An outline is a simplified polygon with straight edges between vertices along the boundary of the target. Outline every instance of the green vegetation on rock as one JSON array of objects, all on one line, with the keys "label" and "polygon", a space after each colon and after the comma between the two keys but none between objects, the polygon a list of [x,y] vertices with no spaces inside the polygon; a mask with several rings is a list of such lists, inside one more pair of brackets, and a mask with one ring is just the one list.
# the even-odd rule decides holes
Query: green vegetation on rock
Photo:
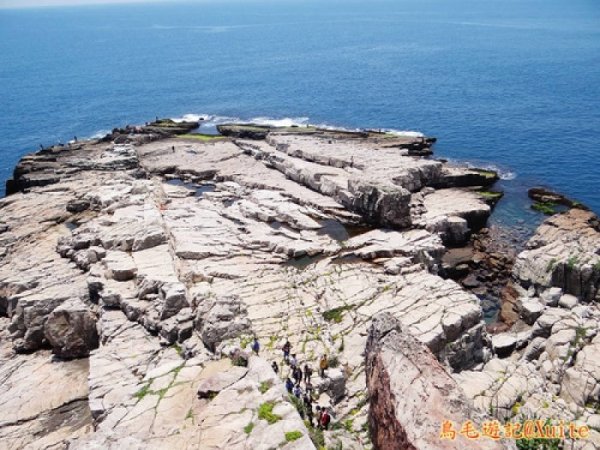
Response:
[{"label": "green vegetation on rock", "polygon": [[320,450],[324,448],[325,448],[325,440],[323,432],[321,429],[312,427],[314,428],[309,428],[309,436],[315,447]]},{"label": "green vegetation on rock", "polygon": [[286,442],[291,442],[295,441],[299,439],[303,436],[301,432],[299,431],[293,431],[289,432],[286,432],[285,435]]},{"label": "green vegetation on rock", "polygon": [[210,142],[223,140],[228,139],[224,136],[217,135],[199,134],[183,134],[176,137],[183,139],[191,139],[203,142]]},{"label": "green vegetation on rock", "polygon": [[270,424],[274,424],[282,418],[280,416],[275,414],[272,412],[275,406],[275,402],[265,402],[259,406],[258,415],[259,419],[266,420]]},{"label": "green vegetation on rock", "polygon": [[331,309],[323,313],[323,317],[326,321],[330,322],[339,323],[342,321],[344,312],[352,309],[351,306],[346,305],[340,307]]},{"label": "green vegetation on rock", "polygon": [[193,410],[190,408],[187,413],[185,419],[186,420],[192,419],[192,421],[194,417]]},{"label": "green vegetation on rock", "polygon": [[354,419],[348,419],[343,422],[343,426],[346,431],[351,433],[353,431],[353,427]]},{"label": "green vegetation on rock", "polygon": [[254,423],[253,422],[249,422],[244,428],[244,432],[247,434],[251,434],[252,431],[254,427]]},{"label": "green vegetation on rock", "polygon": [[478,194],[488,203],[492,204],[492,205],[496,203],[502,198],[504,194],[503,192],[491,191],[478,191]]},{"label": "green vegetation on rock", "polygon": [[145,385],[133,395],[133,396],[139,400],[141,400],[148,394],[153,392],[150,390],[151,382],[149,382],[149,383]]},{"label": "green vegetation on rock", "polygon": [[479,169],[473,169],[473,171],[474,171],[488,179],[496,179],[498,176],[497,172],[491,170]]},{"label": "green vegetation on rock", "polygon": [[531,206],[531,208],[546,215],[552,215],[556,213],[555,207],[557,206],[556,204],[549,202],[534,202]]},{"label": "green vegetation on rock", "polygon": [[271,388],[272,384],[270,381],[262,381],[259,387],[260,392],[264,394],[265,393]]}]

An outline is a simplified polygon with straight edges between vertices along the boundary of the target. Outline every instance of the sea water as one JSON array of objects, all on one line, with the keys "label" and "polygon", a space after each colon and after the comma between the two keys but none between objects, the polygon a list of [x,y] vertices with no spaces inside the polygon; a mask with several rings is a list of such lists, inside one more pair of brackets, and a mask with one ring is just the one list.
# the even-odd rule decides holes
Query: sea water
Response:
[{"label": "sea water", "polygon": [[370,127],[422,133],[438,137],[435,150],[438,157],[499,169],[503,179],[499,185],[507,192],[493,219],[516,226],[536,223],[541,217],[530,209],[525,190],[532,185],[547,185],[600,211],[600,197],[597,193],[600,141],[600,3],[596,0],[379,0],[370,1],[218,0],[147,4],[0,10],[0,185],[5,183],[19,157],[44,145],[102,134],[114,127],[166,117],[201,116],[208,119],[206,129],[233,118],[279,124],[307,123],[352,128]]}]

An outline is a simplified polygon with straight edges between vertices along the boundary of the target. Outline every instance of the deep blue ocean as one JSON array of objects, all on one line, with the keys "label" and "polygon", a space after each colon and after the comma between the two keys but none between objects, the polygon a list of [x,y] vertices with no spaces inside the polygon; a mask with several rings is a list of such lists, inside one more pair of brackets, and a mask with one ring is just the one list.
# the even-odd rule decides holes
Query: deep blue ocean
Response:
[{"label": "deep blue ocean", "polygon": [[600,2],[596,0],[374,0],[368,1],[219,0],[199,2],[0,10],[0,182],[2,186],[20,157],[43,145],[96,135],[117,126],[188,114],[203,115],[212,120],[268,118],[342,126],[414,130],[438,137],[437,156],[499,168],[505,179],[499,184],[508,192],[493,220],[514,224],[535,222],[540,217],[529,210],[525,188],[541,183],[582,201],[600,213],[598,186],[600,139]]}]

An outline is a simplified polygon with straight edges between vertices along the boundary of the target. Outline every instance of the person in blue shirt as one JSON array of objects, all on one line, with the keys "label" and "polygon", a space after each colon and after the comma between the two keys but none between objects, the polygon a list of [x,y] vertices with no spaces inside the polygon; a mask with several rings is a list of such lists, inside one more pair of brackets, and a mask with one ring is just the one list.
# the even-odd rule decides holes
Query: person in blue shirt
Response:
[{"label": "person in blue shirt", "polygon": [[254,340],[252,344],[252,351],[257,355],[259,354],[260,346],[259,342],[257,338],[258,337],[254,337]]},{"label": "person in blue shirt", "polygon": [[293,383],[289,377],[288,377],[285,382],[286,390],[290,393],[292,393],[293,387],[294,386]]}]

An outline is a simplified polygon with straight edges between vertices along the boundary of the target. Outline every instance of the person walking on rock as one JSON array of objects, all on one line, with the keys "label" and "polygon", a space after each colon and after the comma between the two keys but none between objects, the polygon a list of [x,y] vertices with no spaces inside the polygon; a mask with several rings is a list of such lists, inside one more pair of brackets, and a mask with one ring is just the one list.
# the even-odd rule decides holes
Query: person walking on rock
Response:
[{"label": "person walking on rock", "polygon": [[295,379],[296,383],[300,383],[301,382],[303,378],[303,374],[301,369],[299,368],[301,367],[296,367],[293,371],[293,378]]},{"label": "person walking on rock", "polygon": [[307,393],[308,394],[312,396],[313,390],[313,386],[310,380],[309,378],[309,380],[305,382],[305,389]]},{"label": "person walking on rock", "polygon": [[279,368],[276,361],[273,361],[271,366],[274,372],[277,374],[279,373]]},{"label": "person walking on rock", "polygon": [[283,357],[285,361],[289,363],[289,358],[291,349],[291,345],[288,339],[286,341],[282,348],[283,353]]},{"label": "person walking on rock", "polygon": [[329,366],[329,365],[326,353],[321,358],[319,363],[320,373],[321,378],[324,378],[325,376],[325,370],[327,370]]},{"label": "person walking on rock", "polygon": [[310,425],[310,427],[313,427],[314,425],[314,416],[312,407],[312,403],[310,406],[306,407],[306,415]]},{"label": "person walking on rock", "polygon": [[301,400],[302,396],[302,390],[299,383],[298,383],[294,386],[293,391],[294,396]]},{"label": "person walking on rock", "polygon": [[321,429],[326,430],[328,429],[331,419],[331,418],[327,409],[323,407],[319,425]]},{"label": "person walking on rock", "polygon": [[285,383],[286,389],[289,392],[287,393],[292,393],[294,385],[290,378],[288,376]]},{"label": "person walking on rock", "polygon": [[289,364],[293,371],[294,369],[295,371],[297,364],[296,354],[292,354],[289,359]]},{"label": "person walking on rock", "polygon": [[312,408],[312,399],[308,393],[307,392],[304,394],[303,401],[305,408]]},{"label": "person walking on rock", "polygon": [[258,356],[260,348],[260,345],[258,340],[255,336],[252,345],[252,351]]},{"label": "person walking on rock", "polygon": [[309,384],[312,374],[313,370],[312,369],[308,364],[305,364],[304,369],[304,379],[305,383]]}]

